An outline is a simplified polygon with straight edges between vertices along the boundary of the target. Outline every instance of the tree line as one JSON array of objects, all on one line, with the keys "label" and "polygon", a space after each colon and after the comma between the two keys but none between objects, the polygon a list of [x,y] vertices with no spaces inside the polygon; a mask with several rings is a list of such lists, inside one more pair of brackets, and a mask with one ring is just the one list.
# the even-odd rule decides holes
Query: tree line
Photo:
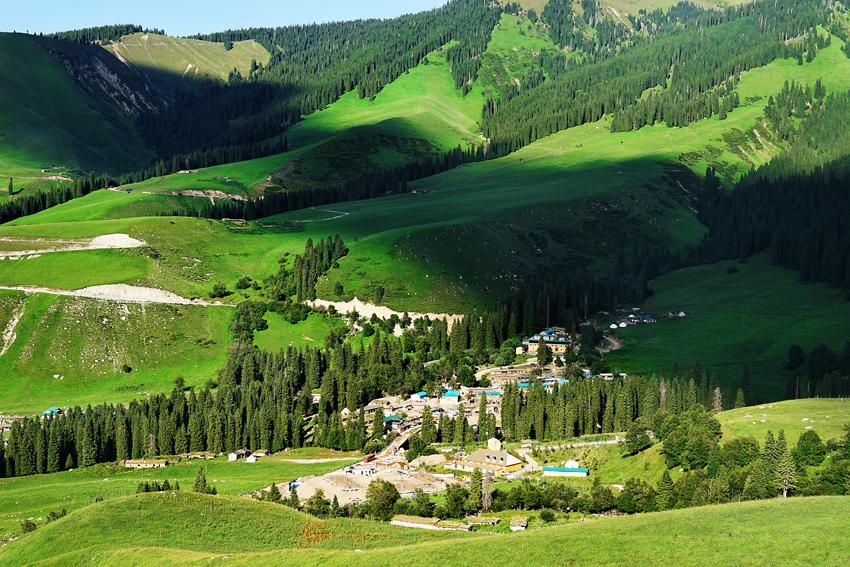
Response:
[{"label": "tree line", "polygon": [[51,34],[53,38],[62,40],[73,41],[79,43],[102,43],[105,45],[112,41],[118,41],[124,36],[136,33],[147,33],[159,35],[166,35],[165,31],[160,29],[148,29],[138,25],[128,24],[117,24],[102,26],[85,28]]},{"label": "tree line", "polygon": [[[699,220],[710,229],[696,250],[696,258],[704,263],[730,258],[741,258],[770,249],[773,264],[799,271],[801,281],[828,283],[837,288],[850,288],[850,237],[845,219],[850,212],[850,198],[844,189],[850,179],[850,151],[847,134],[850,130],[850,93],[832,94],[819,100],[811,89],[787,86],[768,106],[767,115],[782,129],[792,112],[805,115],[796,131],[789,135],[790,146],[768,164],[744,176],[729,193],[725,190],[711,169],[707,171],[703,190],[699,200]],[[810,110],[799,110],[811,104]]]}]

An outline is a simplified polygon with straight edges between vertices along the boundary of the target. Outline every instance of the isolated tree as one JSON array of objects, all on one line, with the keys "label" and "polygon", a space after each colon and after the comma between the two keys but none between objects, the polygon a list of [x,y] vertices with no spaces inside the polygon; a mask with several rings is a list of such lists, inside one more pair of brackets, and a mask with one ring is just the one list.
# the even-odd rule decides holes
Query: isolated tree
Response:
[{"label": "isolated tree", "polygon": [[429,445],[437,441],[437,432],[432,413],[429,406],[426,406],[422,416],[421,437],[424,444]]},{"label": "isolated tree", "polygon": [[198,472],[194,481],[193,486],[193,492],[204,494],[208,492],[208,488],[203,467],[199,467]]},{"label": "isolated tree", "polygon": [[337,495],[334,495],[330,508],[330,516],[335,518],[341,516],[343,511],[340,506]]},{"label": "isolated tree", "polygon": [[661,510],[666,510],[672,508],[675,503],[674,484],[670,476],[669,471],[665,469],[659,482],[657,488],[658,497],[657,498],[658,508]]},{"label": "isolated tree", "polygon": [[367,515],[372,518],[386,521],[391,518],[396,501],[400,498],[398,491],[392,483],[381,479],[374,479],[370,483],[367,489],[366,500],[366,505]]},{"label": "isolated tree", "polygon": [[651,446],[652,443],[645,429],[636,422],[632,422],[629,426],[623,445],[623,453],[626,455],[634,455]]},{"label": "isolated tree", "polygon": [[482,509],[487,510],[491,509],[492,505],[492,477],[491,473],[487,472],[483,475],[482,486]]},{"label": "isolated tree", "polygon": [[550,348],[542,336],[538,340],[537,359],[537,363],[542,366],[550,363],[552,357],[552,353]]},{"label": "isolated tree", "polygon": [[274,482],[270,488],[270,489],[266,495],[266,500],[277,503],[280,503],[281,499],[281,494],[276,484]]},{"label": "isolated tree", "polygon": [[290,490],[290,494],[286,504],[290,507],[297,510],[300,509],[300,500],[297,493],[297,488],[293,485]]},{"label": "isolated tree", "polygon": [[14,194],[13,183],[13,178],[10,178],[9,181],[8,187],[8,191],[9,195],[13,195]]},{"label": "isolated tree", "polygon": [[483,485],[482,487],[483,478],[481,470],[477,467],[475,467],[471,475],[470,484],[470,499],[476,510],[480,510],[482,508],[483,500]]},{"label": "isolated tree", "polygon": [[223,281],[219,280],[213,285],[213,289],[209,296],[212,298],[218,298],[223,297],[227,294],[226,285]]},{"label": "isolated tree", "polygon": [[327,516],[330,510],[330,501],[325,498],[323,490],[320,488],[316,488],[313,495],[305,502],[305,511],[312,515],[319,517]]}]

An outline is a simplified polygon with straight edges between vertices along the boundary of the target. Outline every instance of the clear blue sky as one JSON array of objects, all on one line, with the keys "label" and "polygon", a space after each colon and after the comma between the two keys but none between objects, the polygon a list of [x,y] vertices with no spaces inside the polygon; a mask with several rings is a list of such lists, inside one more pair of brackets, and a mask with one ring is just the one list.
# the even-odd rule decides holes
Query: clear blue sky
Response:
[{"label": "clear blue sky", "polygon": [[181,36],[250,27],[272,27],[308,23],[373,18],[391,18],[407,13],[414,13],[444,5],[446,0],[376,0],[365,2],[334,0],[250,0],[243,2],[228,0],[85,0],[78,2],[71,0],[0,0],[0,31],[12,32],[48,33],[111,24],[135,24],[150,28],[164,29],[171,36]]}]

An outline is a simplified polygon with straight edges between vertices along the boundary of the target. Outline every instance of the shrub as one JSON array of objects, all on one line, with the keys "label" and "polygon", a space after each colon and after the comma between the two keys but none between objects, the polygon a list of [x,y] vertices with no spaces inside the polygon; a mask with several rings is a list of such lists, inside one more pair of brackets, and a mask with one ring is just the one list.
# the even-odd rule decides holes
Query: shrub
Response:
[{"label": "shrub", "polygon": [[29,533],[37,529],[38,526],[33,522],[27,518],[21,525],[21,533],[24,534]]},{"label": "shrub", "polygon": [[545,523],[549,523],[555,521],[555,516],[552,510],[544,509],[539,514],[540,519]]},{"label": "shrub", "polygon": [[731,274],[736,273],[739,271],[737,267],[735,266],[730,266],[726,271],[726,273]]}]

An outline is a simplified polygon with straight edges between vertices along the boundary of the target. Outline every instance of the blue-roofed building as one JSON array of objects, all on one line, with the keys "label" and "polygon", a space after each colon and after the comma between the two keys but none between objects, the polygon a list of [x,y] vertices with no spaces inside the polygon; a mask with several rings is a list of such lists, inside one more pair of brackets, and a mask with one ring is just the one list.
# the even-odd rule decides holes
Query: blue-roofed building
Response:
[{"label": "blue-roofed building", "polygon": [[549,467],[543,466],[543,476],[554,476],[577,477],[587,477],[590,469],[578,467]]}]

